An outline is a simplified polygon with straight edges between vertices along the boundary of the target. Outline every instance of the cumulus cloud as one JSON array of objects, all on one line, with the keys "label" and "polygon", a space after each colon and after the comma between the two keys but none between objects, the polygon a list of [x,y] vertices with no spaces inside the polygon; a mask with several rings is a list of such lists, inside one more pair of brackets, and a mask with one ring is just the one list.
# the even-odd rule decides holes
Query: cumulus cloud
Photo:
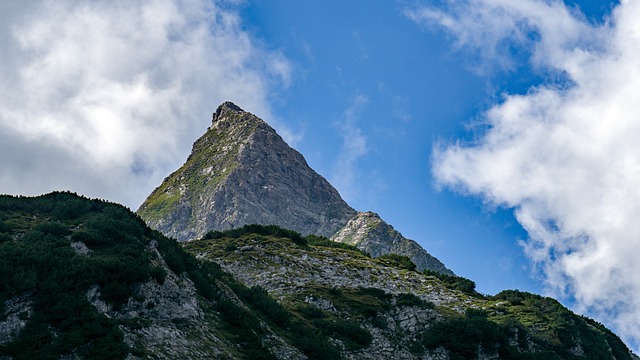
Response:
[{"label": "cumulus cloud", "polygon": [[342,138],[342,147],[334,168],[332,178],[332,183],[346,200],[350,200],[357,196],[359,187],[357,181],[359,175],[358,164],[359,159],[366,155],[368,151],[366,136],[362,132],[357,123],[361,115],[362,109],[368,102],[368,98],[363,95],[356,95],[344,112],[341,121],[337,122],[336,125]]},{"label": "cumulus cloud", "polygon": [[[426,6],[409,9],[406,14],[421,25],[442,27],[448,31],[462,48],[469,47],[486,60],[494,56],[509,56],[503,49],[522,46],[529,54],[533,69],[563,74],[564,84],[545,84],[532,88],[525,94],[507,95],[483,115],[484,129],[474,140],[439,145],[434,151],[433,172],[440,185],[452,187],[468,194],[481,196],[493,204],[513,208],[517,218],[530,236],[523,244],[525,251],[544,272],[550,290],[554,295],[567,296],[574,300],[577,311],[589,314],[613,328],[637,350],[640,344],[640,229],[637,225],[640,214],[640,65],[640,1],[624,1],[617,5],[609,18],[599,24],[590,23],[576,10],[559,1],[462,0],[445,2],[441,7]],[[507,57],[506,63],[515,60]]]},{"label": "cumulus cloud", "polygon": [[213,1],[201,0],[162,0],[122,2],[104,1],[45,1],[4,1],[0,7],[0,52],[3,56],[0,72],[0,149],[1,153],[0,193],[37,194],[54,190],[68,190],[121,202],[136,208],[147,194],[185,159],[191,143],[206,130],[215,107],[223,101],[230,100],[270,121],[268,91],[275,85],[287,85],[290,75],[290,63],[280,54],[265,48],[243,30],[237,14]]}]

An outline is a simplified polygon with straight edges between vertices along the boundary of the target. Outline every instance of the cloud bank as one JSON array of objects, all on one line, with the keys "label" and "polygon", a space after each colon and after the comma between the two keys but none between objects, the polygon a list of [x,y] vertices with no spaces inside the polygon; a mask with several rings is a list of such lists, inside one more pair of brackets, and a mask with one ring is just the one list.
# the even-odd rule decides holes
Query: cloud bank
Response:
[{"label": "cloud bank", "polygon": [[526,253],[543,271],[552,294],[573,299],[577,311],[586,313],[612,327],[636,350],[640,345],[640,226],[640,84],[640,1],[623,1],[614,8],[609,18],[595,25],[574,9],[559,1],[460,0],[446,2],[440,6],[421,6],[407,10],[407,16],[421,25],[446,29],[461,49],[470,49],[484,61],[494,59],[507,68],[514,60],[513,49],[526,53],[532,69],[554,75],[548,78],[564,79],[533,87],[525,94],[507,95],[483,114],[484,129],[474,140],[443,144],[435,148],[432,169],[439,184],[482,197],[493,204],[513,208],[517,218],[530,236],[523,244]]},{"label": "cloud bank", "polygon": [[227,99],[270,120],[268,91],[276,85],[286,85],[290,76],[290,64],[278,53],[265,48],[243,30],[237,14],[212,1],[200,0],[153,0],[149,1],[3,1],[0,7],[0,52],[3,56],[0,72],[0,162],[0,193],[31,195],[56,190],[70,190],[94,197],[100,197],[137,207],[148,193],[186,158],[191,143],[206,130],[215,107]]}]

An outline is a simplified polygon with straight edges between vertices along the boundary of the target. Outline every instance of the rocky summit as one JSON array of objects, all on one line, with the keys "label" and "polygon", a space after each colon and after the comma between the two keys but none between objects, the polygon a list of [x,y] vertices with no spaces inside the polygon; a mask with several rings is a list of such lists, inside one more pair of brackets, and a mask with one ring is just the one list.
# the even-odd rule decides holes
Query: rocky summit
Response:
[{"label": "rocky summit", "polygon": [[309,167],[301,154],[293,149],[264,121],[231,103],[227,102],[218,107],[213,116],[212,125],[203,136],[194,143],[192,152],[183,166],[164,180],[162,184],[147,198],[137,212],[152,227],[171,237],[184,241],[200,238],[210,230],[225,230],[248,224],[275,224],[307,234],[331,236],[342,227],[357,213],[343,201],[338,193],[328,182]]},{"label": "rocky summit", "polygon": [[376,215],[369,212],[358,212],[349,206],[329,182],[309,167],[303,156],[289,145],[263,120],[232,103],[224,102],[213,114],[212,124],[203,136],[194,143],[192,152],[183,166],[166,178],[161,185],[150,194],[137,212],[151,227],[179,241],[201,239],[209,230],[222,231],[250,224],[276,225],[299,232],[304,235],[313,234],[354,245],[376,257],[384,254],[395,253],[410,257],[420,270],[427,269],[448,274],[453,273],[414,241],[405,238]]}]

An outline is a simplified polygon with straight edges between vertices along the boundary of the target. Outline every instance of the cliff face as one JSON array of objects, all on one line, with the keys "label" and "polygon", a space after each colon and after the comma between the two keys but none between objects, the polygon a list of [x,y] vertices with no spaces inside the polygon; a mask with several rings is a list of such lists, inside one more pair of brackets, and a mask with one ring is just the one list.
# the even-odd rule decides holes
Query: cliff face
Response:
[{"label": "cliff face", "polygon": [[[273,224],[297,231],[304,235],[313,234],[352,244],[376,256],[393,253],[409,256],[416,264],[420,270],[427,269],[448,274],[453,273],[414,241],[405,238],[377,216],[373,217],[356,211],[347,204],[332,185],[308,166],[303,156],[284,142],[274,129],[254,115],[244,111],[234,104],[228,102],[219,106],[213,116],[212,125],[203,136],[194,143],[192,152],[183,166],[166,178],[163,182],[145,201],[137,212],[151,227],[179,241],[198,239],[211,230],[225,230],[249,224]],[[381,226],[371,232],[368,226],[373,222]]]},{"label": "cliff face", "polygon": [[372,212],[360,212],[332,237],[331,240],[352,245],[368,253],[374,258],[387,254],[400,254],[409,257],[416,265],[419,270],[424,270],[426,269],[449,275],[454,275],[452,271],[445,267],[445,265],[436,258],[427,253],[419,244],[412,240],[405,238],[390,225],[385,222],[376,214]]},{"label": "cliff face", "polygon": [[204,135],[195,142],[192,153],[182,167],[172,174],[147,198],[138,211],[148,224],[166,235],[182,241],[200,238],[209,230],[225,230],[248,224],[274,224],[306,234],[331,236],[357,213],[343,201],[336,190],[322,177],[309,167],[302,155],[287,145],[277,133],[262,120],[230,103],[224,103],[215,112],[212,125]]}]

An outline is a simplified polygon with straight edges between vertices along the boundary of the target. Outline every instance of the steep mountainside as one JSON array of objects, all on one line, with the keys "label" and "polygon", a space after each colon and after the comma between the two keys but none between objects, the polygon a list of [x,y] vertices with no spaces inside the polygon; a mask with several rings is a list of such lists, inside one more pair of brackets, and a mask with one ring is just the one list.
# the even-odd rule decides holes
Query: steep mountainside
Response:
[{"label": "steep mountainside", "polygon": [[181,249],[178,244],[147,227],[139,218],[120,205],[85,199],[69,193],[56,193],[34,198],[0,197],[0,317],[0,360],[65,359],[201,359],[276,358],[272,353],[291,354],[281,358],[292,358],[301,353],[274,333],[236,294],[250,291],[222,272],[214,263],[200,263]]},{"label": "steep mountainside", "polygon": [[55,193],[32,198],[0,197],[0,360],[42,359],[310,359],[548,359],[637,359],[615,335],[595,321],[577,316],[552,299],[510,290],[489,298],[475,293],[470,280],[429,272],[420,274],[406,256],[388,255],[373,259],[350,246],[312,235],[304,237],[298,233],[275,226],[252,225],[228,231],[208,233],[207,239],[183,243],[187,251],[174,241],[147,227],[141,219],[120,205],[84,198],[68,193]]},{"label": "steep mountainside", "polygon": [[273,224],[297,231],[304,235],[313,234],[330,237],[337,233],[334,240],[348,242],[376,256],[393,252],[408,256],[417,264],[419,269],[428,269],[449,274],[452,272],[414,241],[406,239],[377,216],[374,222],[381,225],[377,231],[356,228],[369,213],[359,214],[346,204],[332,185],[310,168],[301,154],[287,145],[271,127],[254,115],[244,111],[232,103],[226,102],[218,107],[213,116],[213,124],[204,135],[194,143],[192,152],[184,165],[164,180],[141,205],[138,214],[153,228],[180,241],[199,239],[210,230],[224,230],[248,224]]},{"label": "steep mountainside", "polygon": [[182,167],[168,177],[143,203],[138,212],[149,225],[167,235],[182,241],[200,238],[209,230],[224,230],[248,224],[275,224],[304,233],[331,236],[357,213],[343,201],[336,190],[323,178],[309,167],[301,154],[289,147],[273,129],[259,118],[227,102],[218,107],[213,116],[213,123],[206,133],[195,142],[192,153]]},{"label": "steep mountainside", "polygon": [[185,249],[200,258],[216,262],[247,286],[261,286],[287,309],[298,315],[301,321],[308,321],[330,334],[342,357],[348,359],[627,359],[635,358],[618,337],[595,321],[575,315],[555,300],[517,291],[506,291],[494,296],[484,296],[475,292],[472,281],[432,272],[419,273],[405,257],[388,255],[373,259],[353,249],[338,247],[342,244],[311,237],[294,239],[252,233],[252,229],[230,233],[212,234],[211,238],[184,243]]}]

